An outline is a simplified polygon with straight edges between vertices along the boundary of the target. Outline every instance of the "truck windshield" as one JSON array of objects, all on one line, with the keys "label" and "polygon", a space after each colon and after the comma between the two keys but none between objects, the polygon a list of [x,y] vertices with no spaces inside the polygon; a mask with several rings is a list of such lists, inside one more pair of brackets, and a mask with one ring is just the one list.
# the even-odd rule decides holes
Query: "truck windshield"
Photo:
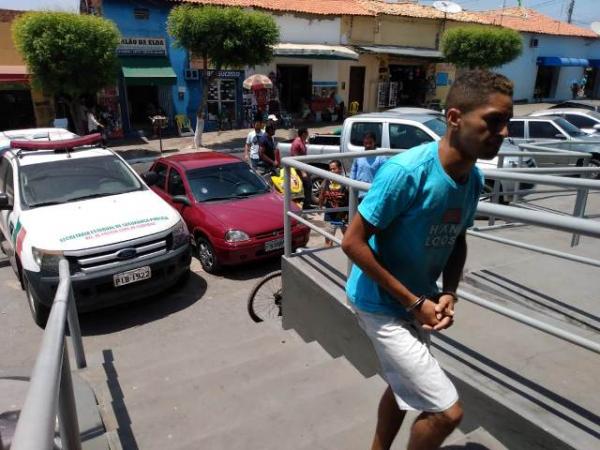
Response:
[{"label": "truck windshield", "polygon": [[108,155],[89,158],[75,158],[30,165],[22,165],[20,171],[21,198],[24,205],[31,208],[47,205],[67,203],[81,200],[126,193],[143,189],[143,186],[128,167],[118,157]]},{"label": "truck windshield", "polygon": [[438,118],[434,118],[423,123],[424,125],[430,129],[436,134],[440,137],[444,136],[446,132],[447,126],[447,125],[444,119]]}]

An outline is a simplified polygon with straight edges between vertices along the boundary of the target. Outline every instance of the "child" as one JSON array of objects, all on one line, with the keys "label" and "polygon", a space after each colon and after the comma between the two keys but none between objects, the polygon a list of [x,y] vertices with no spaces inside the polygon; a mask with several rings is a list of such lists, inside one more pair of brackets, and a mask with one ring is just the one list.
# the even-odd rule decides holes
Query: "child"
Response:
[{"label": "child", "polygon": [[[348,191],[347,187],[331,180],[325,180],[322,186],[319,199],[319,207],[334,208],[348,207]],[[335,236],[337,228],[341,230],[342,236],[345,232],[347,227],[347,212],[326,212],[324,215],[324,220],[329,223],[326,231]],[[338,175],[342,175],[342,163],[338,160],[332,160],[329,164],[329,168],[331,172]],[[325,241],[325,247],[331,247],[334,243],[326,238]]]}]

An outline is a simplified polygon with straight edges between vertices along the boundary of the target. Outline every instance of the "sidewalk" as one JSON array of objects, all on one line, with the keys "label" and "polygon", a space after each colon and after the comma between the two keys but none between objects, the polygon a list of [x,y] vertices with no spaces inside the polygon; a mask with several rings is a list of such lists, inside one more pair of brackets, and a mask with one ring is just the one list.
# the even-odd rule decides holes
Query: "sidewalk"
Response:
[{"label": "sidewalk", "polygon": [[[249,128],[222,131],[204,132],[203,137],[203,148],[195,150],[192,137],[169,137],[163,138],[163,152],[168,154],[175,152],[209,151],[213,150],[230,153],[242,153]],[[140,151],[140,154],[160,151],[160,143],[158,139],[139,138],[133,138],[109,141],[109,145],[113,150],[121,152]],[[550,103],[534,103],[530,104],[520,104],[514,106],[514,116],[526,115],[534,111],[546,109],[553,104]],[[339,123],[317,123],[307,125],[310,134],[326,134],[343,125]],[[290,139],[293,129],[279,129],[276,133],[276,140],[281,141]]]},{"label": "sidewalk", "polygon": [[[242,152],[248,134],[250,129],[245,128],[222,131],[203,132],[203,146],[199,151],[206,151],[215,150],[233,153]],[[126,151],[160,151],[160,144],[159,139],[149,139],[144,137],[126,139],[109,141],[109,145],[111,149],[121,152]],[[194,147],[193,137],[181,137],[177,136],[163,138],[163,152],[165,153],[197,151]],[[338,128],[342,125],[338,123],[322,123],[307,126],[309,133],[313,134],[318,133],[322,134],[331,133],[334,129]],[[293,129],[278,129],[275,136],[278,141],[289,140]]]}]

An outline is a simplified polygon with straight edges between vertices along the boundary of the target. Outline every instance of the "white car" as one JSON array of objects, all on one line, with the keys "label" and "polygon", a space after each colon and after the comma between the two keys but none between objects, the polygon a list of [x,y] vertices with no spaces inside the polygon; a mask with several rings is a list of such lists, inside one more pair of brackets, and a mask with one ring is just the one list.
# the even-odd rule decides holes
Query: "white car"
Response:
[{"label": "white car", "polygon": [[39,141],[12,141],[13,148],[5,149],[0,155],[0,243],[25,291],[34,320],[40,326],[44,326],[58,283],[58,262],[62,256],[69,262],[75,299],[79,311],[93,310],[114,304],[136,300],[170,287],[188,275],[191,258],[188,231],[179,214],[151,190],[124,160],[108,148],[80,147],[91,140],[88,136],[76,139],[47,142]]},{"label": "white car", "polygon": [[537,111],[530,114],[530,116],[538,117],[547,116],[552,116],[561,117],[570,123],[589,135],[598,135],[597,138],[600,139],[600,118],[600,113],[586,109],[565,108],[563,109],[550,109]]}]

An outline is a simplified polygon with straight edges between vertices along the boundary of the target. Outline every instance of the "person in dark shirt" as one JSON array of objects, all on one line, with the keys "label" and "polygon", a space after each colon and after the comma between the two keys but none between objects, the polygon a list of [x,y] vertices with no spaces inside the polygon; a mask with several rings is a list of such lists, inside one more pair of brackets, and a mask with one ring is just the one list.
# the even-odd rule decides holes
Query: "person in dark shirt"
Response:
[{"label": "person in dark shirt", "polygon": [[276,159],[276,144],[274,138],[275,130],[273,125],[270,124],[265,127],[265,133],[260,137],[259,144],[259,162],[258,166],[259,172],[263,175],[273,172],[279,165]]}]

